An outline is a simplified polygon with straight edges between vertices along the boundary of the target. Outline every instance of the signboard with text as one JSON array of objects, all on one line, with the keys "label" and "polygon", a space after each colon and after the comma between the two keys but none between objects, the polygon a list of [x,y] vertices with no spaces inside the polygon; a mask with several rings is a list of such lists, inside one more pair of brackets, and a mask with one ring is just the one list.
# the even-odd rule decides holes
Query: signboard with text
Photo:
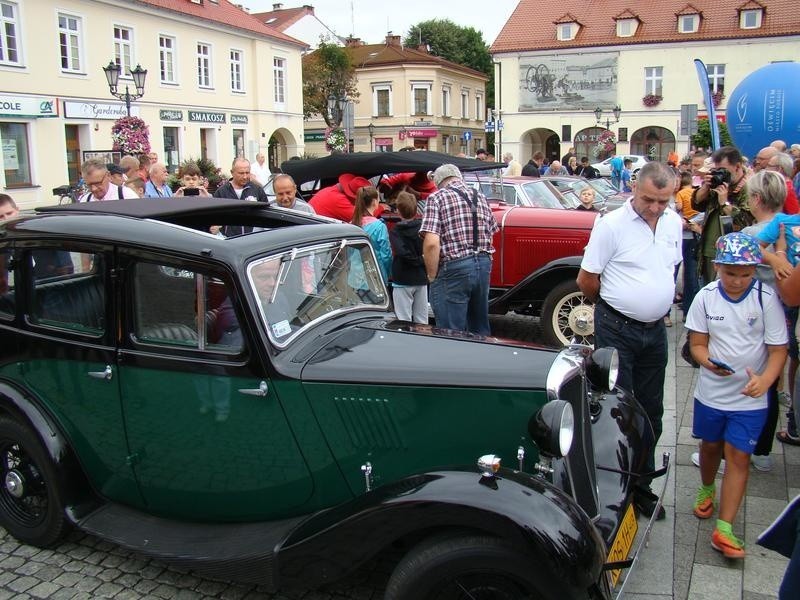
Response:
[{"label": "signboard with text", "polygon": [[34,117],[36,118],[57,116],[56,103],[56,99],[51,97],[39,98],[0,94],[0,116]]},{"label": "signboard with text", "polygon": [[193,122],[210,123],[221,124],[226,123],[226,117],[225,113],[216,112],[196,111],[189,110],[188,113],[188,121]]},{"label": "signboard with text", "polygon": [[243,115],[231,114],[230,119],[231,124],[248,124],[248,117],[247,115]]},{"label": "signboard with text", "polygon": [[183,121],[183,110],[167,109],[161,109],[159,112],[159,116],[160,120],[165,121]]},{"label": "signboard with text", "polygon": [[324,132],[313,132],[311,133],[304,133],[304,142],[324,142]]},{"label": "signboard with text", "polygon": [[[78,118],[108,120],[115,120],[119,118],[127,116],[126,108],[124,104],[74,101],[64,101],[64,115],[68,118]],[[131,106],[131,116],[139,116],[139,106]]]},{"label": "signboard with text", "polygon": [[411,128],[406,130],[406,137],[415,138],[432,138],[438,136],[438,129],[416,128]]}]

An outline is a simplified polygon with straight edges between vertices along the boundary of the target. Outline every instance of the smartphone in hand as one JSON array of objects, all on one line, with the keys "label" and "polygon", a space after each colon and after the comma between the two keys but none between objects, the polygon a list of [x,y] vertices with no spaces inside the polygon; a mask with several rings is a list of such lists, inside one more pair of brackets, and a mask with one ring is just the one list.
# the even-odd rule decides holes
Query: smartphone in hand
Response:
[{"label": "smartphone in hand", "polygon": [[731,373],[735,373],[735,370],[731,366],[724,362],[713,358],[709,357],[709,362],[710,362],[717,367]]}]

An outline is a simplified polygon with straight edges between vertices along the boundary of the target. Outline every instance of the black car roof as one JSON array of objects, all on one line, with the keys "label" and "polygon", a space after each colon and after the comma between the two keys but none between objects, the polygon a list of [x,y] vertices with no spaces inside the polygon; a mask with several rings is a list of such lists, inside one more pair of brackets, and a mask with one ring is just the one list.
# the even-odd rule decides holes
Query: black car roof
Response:
[{"label": "black car roof", "polygon": [[147,219],[167,220],[167,218],[185,214],[200,214],[235,211],[254,211],[269,208],[269,204],[210,197],[192,197],[186,198],[172,197],[168,199],[129,199],[78,203],[40,207],[34,209],[38,213],[88,213],[110,214]]},{"label": "black car roof", "polygon": [[291,175],[298,185],[306,182],[320,180],[324,183],[335,181],[341,174],[348,173],[365,177],[370,177],[390,173],[413,172],[427,172],[435,169],[444,164],[454,164],[463,172],[505,168],[508,165],[455,156],[433,151],[407,151],[402,152],[363,152],[334,154],[322,158],[306,160],[289,160],[282,163],[281,168],[284,173]]}]

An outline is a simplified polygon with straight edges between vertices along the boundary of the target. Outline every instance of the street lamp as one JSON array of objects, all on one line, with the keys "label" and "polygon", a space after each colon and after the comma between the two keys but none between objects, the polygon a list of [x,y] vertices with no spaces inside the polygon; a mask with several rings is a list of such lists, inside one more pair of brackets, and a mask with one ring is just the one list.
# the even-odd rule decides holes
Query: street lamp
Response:
[{"label": "street lamp", "polygon": [[327,98],[327,105],[331,126],[335,128],[339,127],[344,117],[347,100],[346,96],[341,96],[337,97],[334,93],[330,93]]},{"label": "street lamp", "polygon": [[111,95],[125,102],[127,114],[130,117],[130,112],[131,102],[140,98],[144,95],[144,88],[146,76],[148,71],[144,69],[138,64],[135,68],[130,71],[132,77],[136,88],[136,93],[130,94],[128,85],[126,83],[124,93],[117,90],[121,71],[121,67],[113,61],[110,61],[107,67],[103,67]]},{"label": "street lamp", "polygon": [[[612,110],[614,119],[613,123],[608,116],[605,120],[605,129],[610,129],[611,124],[619,122],[621,114],[621,109],[619,105],[616,105]],[[594,111],[596,122],[598,125],[602,124],[602,120],[603,110],[598,106]]]},{"label": "street lamp", "polygon": [[373,141],[375,128],[374,124],[370,122],[368,126],[367,127],[369,135],[370,143],[370,151],[374,151],[373,145]]},{"label": "street lamp", "polygon": [[398,132],[398,136],[401,141],[405,140],[407,133],[407,131],[403,124],[401,125]]}]

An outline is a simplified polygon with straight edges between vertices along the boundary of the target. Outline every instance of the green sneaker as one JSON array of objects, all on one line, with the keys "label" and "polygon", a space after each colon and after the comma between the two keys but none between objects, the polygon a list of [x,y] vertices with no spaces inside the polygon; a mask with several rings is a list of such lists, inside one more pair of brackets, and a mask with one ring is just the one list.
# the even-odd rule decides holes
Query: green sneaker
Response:
[{"label": "green sneaker", "polygon": [[714,549],[720,552],[727,558],[736,559],[740,559],[745,557],[744,543],[731,532],[723,532],[718,528],[713,531],[711,544]]},{"label": "green sneaker", "polygon": [[715,487],[713,484],[710,486],[701,485],[698,489],[694,506],[694,515],[701,519],[707,519],[711,517],[714,510]]}]

